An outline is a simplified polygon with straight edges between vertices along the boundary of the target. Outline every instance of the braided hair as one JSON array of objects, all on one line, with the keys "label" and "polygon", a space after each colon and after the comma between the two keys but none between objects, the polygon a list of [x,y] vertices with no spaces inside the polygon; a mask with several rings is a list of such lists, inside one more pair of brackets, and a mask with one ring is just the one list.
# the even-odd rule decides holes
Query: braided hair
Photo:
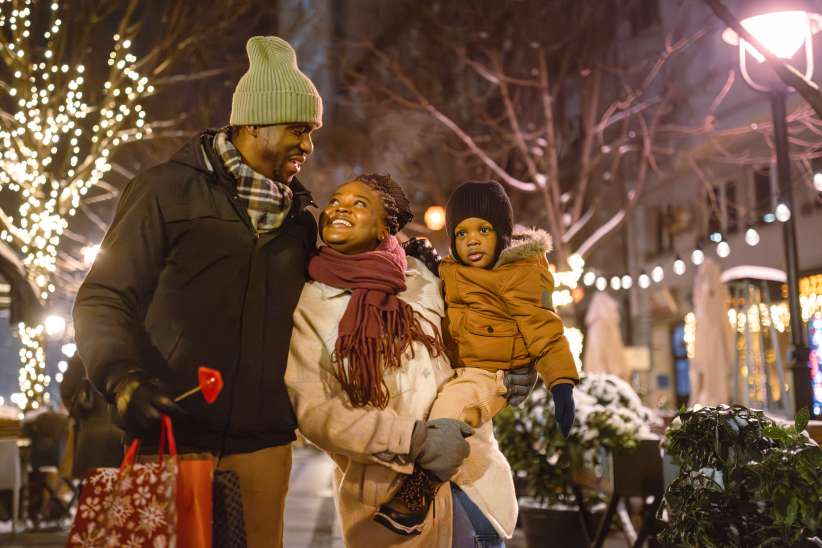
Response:
[{"label": "braided hair", "polygon": [[389,229],[390,234],[395,235],[414,217],[411,211],[410,201],[401,186],[387,174],[362,174],[353,179],[366,185],[381,198],[386,215],[386,224]]}]

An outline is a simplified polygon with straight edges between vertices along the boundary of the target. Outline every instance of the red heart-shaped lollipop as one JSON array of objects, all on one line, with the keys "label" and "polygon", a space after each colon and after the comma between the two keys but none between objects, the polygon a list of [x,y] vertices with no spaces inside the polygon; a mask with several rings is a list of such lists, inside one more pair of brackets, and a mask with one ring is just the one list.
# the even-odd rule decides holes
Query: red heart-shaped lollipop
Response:
[{"label": "red heart-shaped lollipop", "polygon": [[208,404],[213,403],[219,395],[223,387],[223,381],[220,371],[203,366],[198,367],[198,385],[173,399],[176,403],[198,392],[202,392],[204,398]]},{"label": "red heart-shaped lollipop", "polygon": [[199,387],[202,392],[203,396],[207,403],[211,404],[216,400],[223,387],[223,381],[220,371],[203,366],[198,368],[198,375]]}]

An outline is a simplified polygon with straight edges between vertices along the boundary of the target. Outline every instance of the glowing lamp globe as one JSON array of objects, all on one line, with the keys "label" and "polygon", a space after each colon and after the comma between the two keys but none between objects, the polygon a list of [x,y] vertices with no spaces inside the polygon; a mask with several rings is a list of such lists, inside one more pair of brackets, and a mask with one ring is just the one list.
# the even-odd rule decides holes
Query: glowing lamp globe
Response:
[{"label": "glowing lamp globe", "polygon": [[[822,29],[822,18],[808,1],[801,0],[748,0],[741,4],[735,14],[739,19],[742,26],[776,57],[787,60],[792,59],[804,45],[805,59],[804,78],[811,79],[814,69],[812,36]],[[759,63],[763,63],[766,59],[757,49],[738,35],[734,30],[729,28],[723,32],[722,39],[730,45],[738,46],[740,67],[743,77],[750,86],[760,91],[767,91],[769,87],[754,82],[748,71],[747,60],[748,54]]]},{"label": "glowing lamp globe", "polygon": [[434,231],[441,230],[445,225],[445,209],[441,206],[431,206],[424,212],[424,222],[428,229]]},{"label": "glowing lamp globe", "polygon": [[47,316],[44,322],[44,325],[47,335],[55,337],[61,337],[65,331],[66,325],[66,320],[61,316],[54,314]]}]

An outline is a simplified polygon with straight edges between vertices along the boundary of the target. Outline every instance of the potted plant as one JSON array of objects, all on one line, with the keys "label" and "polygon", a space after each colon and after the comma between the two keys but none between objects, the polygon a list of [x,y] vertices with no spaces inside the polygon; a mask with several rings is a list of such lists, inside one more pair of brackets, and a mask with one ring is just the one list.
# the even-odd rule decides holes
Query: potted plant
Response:
[{"label": "potted plant", "polygon": [[777,547],[822,546],[822,449],[803,433],[808,421],[807,409],[799,413],[793,426],[781,426],[761,412],[741,406],[720,405],[716,407],[697,407],[680,413],[666,432],[663,446],[680,468],[678,475],[666,490],[663,508],[668,519],[658,539],[665,546],[747,547],[772,546]]},{"label": "potted plant", "polygon": [[[655,421],[653,412],[642,405],[637,395],[627,383],[612,375],[592,374],[583,376],[574,393],[577,410],[575,422],[567,439],[562,437],[555,420],[553,401],[544,386],[540,385],[522,406],[506,408],[494,421],[496,436],[502,451],[510,463],[519,487],[520,509],[529,546],[586,546],[587,537],[572,488],[571,473],[572,463],[581,461],[586,466],[596,467],[601,461],[604,452],[615,450],[629,450],[636,445],[640,436],[649,432],[649,425]],[[601,494],[584,491],[586,507],[594,509],[593,522],[588,524],[588,530],[594,530],[602,513]]]}]

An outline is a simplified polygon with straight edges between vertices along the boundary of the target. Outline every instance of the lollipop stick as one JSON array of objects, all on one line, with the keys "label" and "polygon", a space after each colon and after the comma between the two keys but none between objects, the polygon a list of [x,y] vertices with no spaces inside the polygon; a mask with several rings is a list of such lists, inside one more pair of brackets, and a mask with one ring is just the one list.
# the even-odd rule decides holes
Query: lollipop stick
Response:
[{"label": "lollipop stick", "polygon": [[196,387],[191,389],[183,393],[178,396],[172,401],[177,402],[178,402],[200,391],[202,387],[198,386]]}]

